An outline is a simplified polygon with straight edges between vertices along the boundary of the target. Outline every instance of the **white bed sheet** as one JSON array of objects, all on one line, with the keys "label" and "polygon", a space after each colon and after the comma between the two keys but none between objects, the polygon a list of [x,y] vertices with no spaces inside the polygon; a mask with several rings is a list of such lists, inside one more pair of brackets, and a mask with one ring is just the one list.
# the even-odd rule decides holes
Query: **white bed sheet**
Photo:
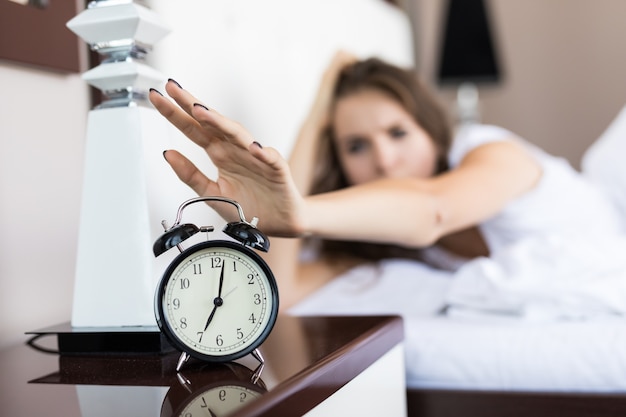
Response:
[{"label": "white bed sheet", "polygon": [[479,319],[446,317],[408,317],[405,321],[407,383],[408,387],[563,392],[622,392],[626,389],[626,322],[622,319],[603,318],[589,321],[555,322],[537,322],[511,318],[489,321],[483,317]]},{"label": "white bed sheet", "polygon": [[586,319],[566,320],[562,318],[492,314],[464,309],[449,309],[443,314],[447,296],[454,282],[452,273],[433,269],[416,261],[388,260],[379,264],[355,268],[327,285],[291,309],[290,313],[296,315],[362,315],[397,314],[404,319],[407,386],[413,388],[485,389],[490,390],[609,392],[626,390],[626,321],[622,316],[609,314]]}]

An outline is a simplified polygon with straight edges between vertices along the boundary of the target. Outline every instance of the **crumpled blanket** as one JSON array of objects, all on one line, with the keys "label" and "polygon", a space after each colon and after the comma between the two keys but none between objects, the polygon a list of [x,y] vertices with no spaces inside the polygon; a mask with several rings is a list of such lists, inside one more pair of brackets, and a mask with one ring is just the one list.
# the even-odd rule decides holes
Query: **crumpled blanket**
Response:
[{"label": "crumpled blanket", "polygon": [[469,314],[510,315],[533,319],[585,319],[609,315],[626,315],[626,236],[537,236],[526,239],[493,254],[488,258],[481,258],[468,262],[455,273],[446,298],[449,315]]},{"label": "crumpled blanket", "polygon": [[290,309],[290,314],[301,315],[380,315],[393,314],[405,317],[423,317],[437,315],[445,306],[444,299],[451,281],[451,272],[435,269],[421,262],[399,259],[389,259],[375,263],[365,264],[352,269],[330,282]]}]

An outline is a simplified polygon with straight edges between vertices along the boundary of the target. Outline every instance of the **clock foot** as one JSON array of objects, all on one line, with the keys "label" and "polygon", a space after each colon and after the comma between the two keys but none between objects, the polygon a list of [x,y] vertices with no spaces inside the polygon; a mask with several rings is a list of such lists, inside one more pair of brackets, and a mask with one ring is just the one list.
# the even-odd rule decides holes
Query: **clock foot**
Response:
[{"label": "clock foot", "polygon": [[188,394],[192,394],[192,391],[190,387],[191,383],[182,373],[177,373],[176,375],[177,379],[181,386],[182,386],[190,393]]},{"label": "clock foot", "polygon": [[251,379],[252,383],[255,385],[260,378],[264,368],[264,359],[259,350],[257,349],[256,349],[250,354],[260,362],[256,369],[255,370]]},{"label": "clock foot", "polygon": [[176,370],[178,372],[179,372],[183,365],[186,363],[190,356],[188,353],[184,352],[182,352],[177,363]]},{"label": "clock foot", "polygon": [[251,352],[253,357],[257,359],[261,364],[264,364],[264,359],[258,348]]}]

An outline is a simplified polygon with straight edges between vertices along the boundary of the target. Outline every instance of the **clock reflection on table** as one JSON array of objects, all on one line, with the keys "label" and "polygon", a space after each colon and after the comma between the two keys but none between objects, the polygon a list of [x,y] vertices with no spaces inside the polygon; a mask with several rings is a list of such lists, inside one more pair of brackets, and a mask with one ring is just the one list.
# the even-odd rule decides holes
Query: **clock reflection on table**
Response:
[{"label": "clock reflection on table", "polygon": [[236,362],[215,365],[206,365],[190,369],[177,374],[178,383],[171,386],[163,402],[161,417],[178,417],[203,416],[220,417],[229,415],[243,406],[258,398],[267,390],[263,382],[260,378],[263,367],[262,363],[254,371]]},{"label": "clock reflection on table", "polygon": [[177,416],[186,417],[196,416],[223,417],[231,414],[252,402],[268,391],[262,377],[263,365],[259,364],[256,368],[239,362],[219,363],[208,363],[191,360],[182,372],[174,371],[179,357],[175,354],[160,356],[114,357],[59,356],[59,371],[30,381],[30,383],[75,385],[82,416],[100,416],[99,410],[106,406],[108,414],[114,406],[117,415],[150,416],[173,417]]}]

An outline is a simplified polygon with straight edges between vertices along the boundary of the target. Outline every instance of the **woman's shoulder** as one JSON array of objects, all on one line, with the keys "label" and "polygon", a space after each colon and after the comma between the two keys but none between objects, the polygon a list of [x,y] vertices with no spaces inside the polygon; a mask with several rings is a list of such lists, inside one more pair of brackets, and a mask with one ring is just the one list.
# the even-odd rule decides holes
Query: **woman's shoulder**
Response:
[{"label": "woman's shoulder", "polygon": [[500,141],[512,140],[514,138],[518,138],[514,133],[500,126],[484,124],[466,124],[458,127],[455,133],[448,155],[448,160],[451,167],[458,166],[461,161],[469,152],[478,147],[485,144]]}]

